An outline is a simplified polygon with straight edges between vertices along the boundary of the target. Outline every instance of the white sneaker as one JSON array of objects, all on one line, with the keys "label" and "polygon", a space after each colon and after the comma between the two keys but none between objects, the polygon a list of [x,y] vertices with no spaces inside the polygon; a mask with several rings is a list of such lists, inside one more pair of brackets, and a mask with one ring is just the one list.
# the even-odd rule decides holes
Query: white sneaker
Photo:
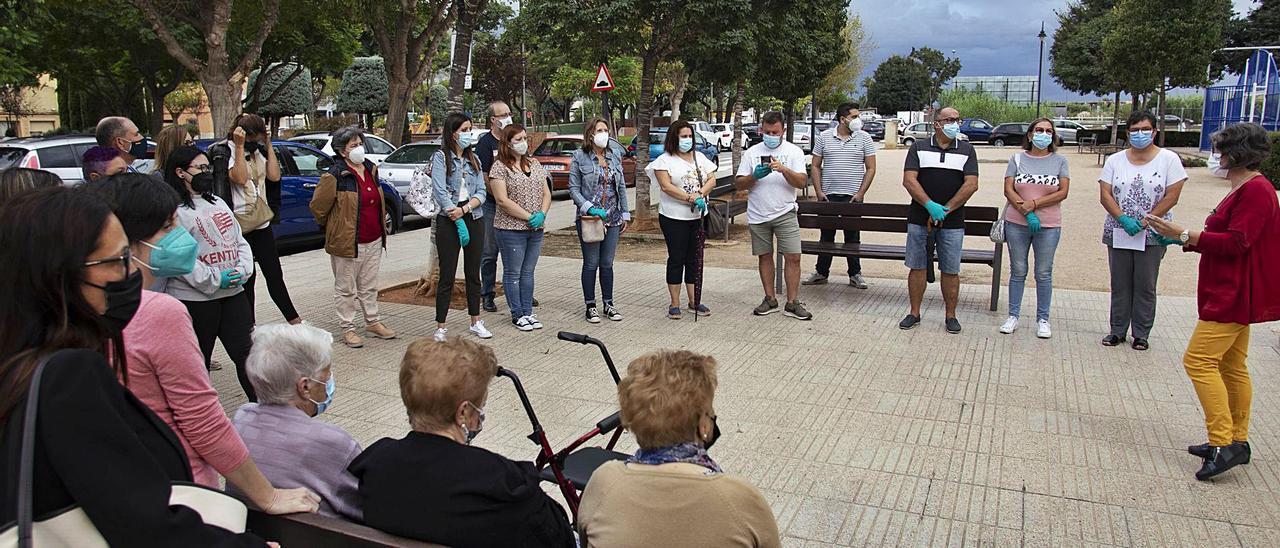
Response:
[{"label": "white sneaker", "polygon": [[494,335],[485,328],[483,320],[478,320],[476,323],[470,326],[469,331],[482,339],[490,339]]},{"label": "white sneaker", "polygon": [[525,332],[534,330],[533,325],[529,321],[528,316],[523,316],[512,321],[513,325],[519,330]]},{"label": "white sneaker", "polygon": [[1048,320],[1038,320],[1037,325],[1037,337],[1042,339],[1046,339],[1051,338],[1052,334],[1050,324]]},{"label": "white sneaker", "polygon": [[532,314],[526,317],[533,329],[543,329],[543,324],[537,319],[536,314]]},{"label": "white sneaker", "polygon": [[435,332],[433,337],[435,341],[440,342],[445,342],[447,335],[448,328],[438,328]]},{"label": "white sneaker", "polygon": [[1010,316],[999,329],[1000,333],[1005,334],[1011,334],[1015,332],[1018,327],[1019,321],[1018,317]]}]

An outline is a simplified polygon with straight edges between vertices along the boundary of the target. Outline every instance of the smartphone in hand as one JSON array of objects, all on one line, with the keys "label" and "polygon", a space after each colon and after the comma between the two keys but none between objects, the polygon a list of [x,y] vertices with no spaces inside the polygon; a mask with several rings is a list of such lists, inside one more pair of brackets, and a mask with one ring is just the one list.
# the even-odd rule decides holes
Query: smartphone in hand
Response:
[{"label": "smartphone in hand", "polygon": [[761,155],[760,158],[760,165],[765,165],[767,166],[771,164],[773,160],[773,155]]}]

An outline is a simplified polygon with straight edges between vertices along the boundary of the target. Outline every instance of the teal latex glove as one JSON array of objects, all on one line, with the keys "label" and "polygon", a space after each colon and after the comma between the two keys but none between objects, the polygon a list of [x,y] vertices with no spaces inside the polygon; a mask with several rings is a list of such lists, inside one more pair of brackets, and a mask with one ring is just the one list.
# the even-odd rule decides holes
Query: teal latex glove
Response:
[{"label": "teal latex glove", "polygon": [[466,247],[470,242],[470,238],[469,231],[464,221],[460,218],[454,222],[457,229],[461,247]]},{"label": "teal latex glove", "polygon": [[754,169],[752,173],[752,177],[758,180],[763,178],[769,175],[773,171],[770,167],[766,165],[757,165]]},{"label": "teal latex glove", "polygon": [[1032,234],[1038,233],[1041,229],[1041,222],[1037,215],[1033,212],[1028,212],[1025,216],[1027,223],[1029,229]]},{"label": "teal latex glove", "polygon": [[936,222],[942,222],[945,218],[950,209],[934,201],[930,200],[924,206],[932,219]]},{"label": "teal latex glove", "polygon": [[537,229],[542,228],[545,220],[545,213],[541,211],[537,211],[531,215],[528,221],[528,225],[532,228]]},{"label": "teal latex glove", "polygon": [[1162,235],[1156,234],[1155,238],[1158,244],[1162,246],[1175,245],[1183,245],[1180,239],[1168,238]]},{"label": "teal latex glove", "polygon": [[606,218],[608,213],[605,209],[598,207],[594,207],[589,209],[587,213],[591,215],[599,217],[602,219]]},{"label": "teal latex glove", "polygon": [[1122,215],[1116,219],[1118,222],[1128,235],[1134,236],[1143,230],[1141,224],[1136,220],[1126,215]]},{"label": "teal latex glove", "polygon": [[707,210],[707,203],[705,198],[699,197],[694,202],[695,206],[704,214]]},{"label": "teal latex glove", "polygon": [[222,289],[229,289],[240,285],[244,279],[242,275],[238,270],[230,269],[222,272],[221,274],[219,287]]}]

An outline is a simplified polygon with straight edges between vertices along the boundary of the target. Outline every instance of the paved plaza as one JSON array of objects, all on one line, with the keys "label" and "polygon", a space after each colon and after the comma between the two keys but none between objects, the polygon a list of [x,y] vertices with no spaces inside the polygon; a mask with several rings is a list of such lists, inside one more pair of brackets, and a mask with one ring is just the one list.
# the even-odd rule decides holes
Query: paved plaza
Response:
[{"label": "paved plaza", "polygon": [[[520,374],[553,445],[563,446],[617,408],[615,388],[596,349],[556,340],[557,329],[586,333],[605,341],[619,366],[655,348],[685,348],[714,355],[720,363],[716,408],[724,435],[711,453],[726,470],[752,481],[772,505],[786,546],[942,545],[995,546],[1280,546],[1280,470],[1276,460],[1280,353],[1271,326],[1255,326],[1250,358],[1254,386],[1253,461],[1207,484],[1192,478],[1200,463],[1183,449],[1205,439],[1199,408],[1180,359],[1196,317],[1193,297],[1162,297],[1149,352],[1099,346],[1108,319],[1106,293],[1062,290],[1055,293],[1053,340],[1038,340],[1030,328],[1008,336],[996,333],[1005,313],[987,311],[987,287],[967,284],[961,294],[962,335],[946,335],[938,286],[929,287],[922,327],[904,333],[895,326],[906,310],[905,281],[874,278],[870,290],[855,290],[833,275],[833,284],[801,290],[816,319],[806,323],[782,316],[752,317],[749,310],[760,301],[759,279],[752,270],[708,268],[705,300],[716,312],[709,319],[672,321],[663,317],[667,301],[661,265],[618,263],[616,300],[626,321],[590,325],[582,319],[577,259],[543,257],[537,273],[542,331],[522,334],[509,325],[505,313],[484,314],[500,364]],[[398,393],[398,363],[409,341],[434,331],[433,309],[384,303],[384,320],[402,335],[393,341],[370,340],[362,350],[335,345],[334,366],[338,387],[334,405],[321,418],[343,427],[365,446],[384,436],[401,437],[409,428]],[[531,427],[508,380],[497,379],[490,390],[485,430],[476,443],[515,459],[531,460],[538,450],[526,437]],[[282,258],[296,304],[308,321],[335,332],[328,256],[319,250]],[[392,236],[382,272],[382,287],[417,279],[429,231],[417,230]],[[229,412],[244,402],[231,366],[219,346],[217,359],[227,366],[212,375]],[[258,297],[259,319],[279,317],[264,289]],[[466,334],[466,312],[453,311],[449,323],[452,333]],[[634,439],[624,434],[621,450],[634,451]],[[1023,310],[1034,310],[1032,290]]]}]

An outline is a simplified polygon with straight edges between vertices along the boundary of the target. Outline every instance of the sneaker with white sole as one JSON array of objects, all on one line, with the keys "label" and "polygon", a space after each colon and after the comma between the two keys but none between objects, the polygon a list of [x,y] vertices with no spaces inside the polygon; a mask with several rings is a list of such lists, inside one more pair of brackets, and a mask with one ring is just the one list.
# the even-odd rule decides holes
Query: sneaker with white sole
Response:
[{"label": "sneaker with white sole", "polygon": [[1002,325],[999,329],[999,332],[1003,334],[1012,334],[1017,330],[1019,322],[1019,318],[1011,315]]},{"label": "sneaker with white sole", "polygon": [[865,280],[861,274],[855,274],[850,277],[849,285],[854,287],[858,289],[867,289],[868,285]]},{"label": "sneaker with white sole", "polygon": [[590,323],[600,323],[601,317],[596,306],[592,305],[588,305],[586,309],[585,314],[586,321]]},{"label": "sneaker with white sole", "polygon": [[535,330],[533,326],[529,321],[527,316],[518,318],[512,320],[513,325],[519,330],[527,332],[530,331]]},{"label": "sneaker with white sole", "polygon": [[443,327],[437,329],[434,333],[433,337],[435,341],[440,342],[445,342],[447,335],[448,329]]},{"label": "sneaker with white sole", "polygon": [[820,285],[828,283],[828,276],[818,272],[814,272],[803,280],[801,281],[802,285]]},{"label": "sneaker with white sole", "polygon": [[483,320],[477,320],[476,323],[470,326],[469,331],[481,339],[490,339],[494,335],[485,328]]},{"label": "sneaker with white sole", "polygon": [[603,309],[604,316],[613,321],[619,321],[623,320],[623,316],[612,303],[605,303]]},{"label": "sneaker with white sole", "polygon": [[532,314],[527,317],[530,325],[535,329],[543,329],[543,324],[537,319],[536,314]]},{"label": "sneaker with white sole", "polygon": [[1038,338],[1045,339],[1051,338],[1052,334],[1051,327],[1049,321],[1044,319],[1042,319],[1037,321],[1037,331],[1036,333]]}]

